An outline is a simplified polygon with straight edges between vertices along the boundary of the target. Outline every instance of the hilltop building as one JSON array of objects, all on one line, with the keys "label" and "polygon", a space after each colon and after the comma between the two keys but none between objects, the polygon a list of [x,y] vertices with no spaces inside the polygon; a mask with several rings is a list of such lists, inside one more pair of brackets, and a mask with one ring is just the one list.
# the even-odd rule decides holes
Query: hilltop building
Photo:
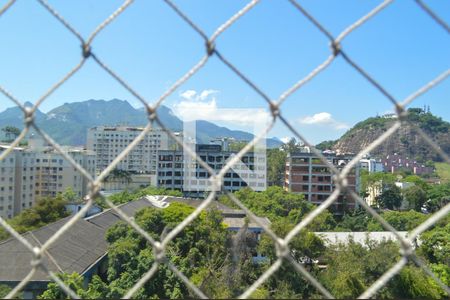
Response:
[{"label": "hilltop building", "polygon": [[424,163],[421,163],[414,159],[404,155],[393,153],[395,154],[388,155],[382,159],[382,162],[385,170],[392,173],[403,170],[411,171],[412,173],[417,175],[430,174],[434,172],[434,168],[426,166]]}]

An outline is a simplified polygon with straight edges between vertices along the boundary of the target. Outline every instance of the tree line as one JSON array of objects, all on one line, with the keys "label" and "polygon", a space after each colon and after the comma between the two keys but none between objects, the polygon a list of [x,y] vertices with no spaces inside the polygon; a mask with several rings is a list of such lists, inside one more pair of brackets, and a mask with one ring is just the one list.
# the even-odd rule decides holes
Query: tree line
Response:
[{"label": "tree line", "polygon": [[[165,251],[165,259],[174,265],[210,298],[231,298],[239,296],[277,260],[277,250],[269,236],[264,233],[259,241],[247,225],[237,232],[227,230],[220,212],[215,210],[205,211],[170,242]],[[386,271],[400,259],[399,248],[395,242],[389,241],[374,242],[369,240],[363,245],[353,242],[328,246],[312,232],[319,231],[377,228],[374,221],[360,210],[339,220],[326,210],[290,242],[291,255],[299,262],[335,296],[339,298],[356,298]],[[122,222],[109,229],[105,237],[109,244],[107,272],[102,276],[95,276],[87,286],[83,286],[83,277],[78,274],[64,274],[60,277],[83,298],[120,298],[155,264],[155,255],[150,244],[127,224]],[[282,238],[315,207],[300,195],[288,193],[277,187],[271,187],[263,192],[255,192],[247,188],[236,192],[236,196],[258,216],[267,216],[271,221],[271,229]],[[446,298],[445,292],[419,268],[410,262],[380,290],[376,297],[385,298]],[[422,242],[417,249],[418,254],[445,284],[449,284],[450,266],[450,219],[448,217],[420,236]],[[324,297],[287,262],[283,261],[281,268],[252,294],[251,298],[322,298]],[[195,209],[182,203],[173,203],[165,209],[144,208],[135,215],[136,222],[154,238],[159,240],[191,213]],[[158,271],[133,297],[138,298],[191,298],[196,297],[175,274],[164,264],[160,264]],[[404,212],[383,212],[383,216],[400,230],[409,230],[429,216],[414,211]],[[47,299],[65,298],[63,291],[53,282],[40,297]],[[267,259],[257,262],[253,258],[255,252],[262,253]],[[220,198],[221,202],[233,206],[227,198]]]}]

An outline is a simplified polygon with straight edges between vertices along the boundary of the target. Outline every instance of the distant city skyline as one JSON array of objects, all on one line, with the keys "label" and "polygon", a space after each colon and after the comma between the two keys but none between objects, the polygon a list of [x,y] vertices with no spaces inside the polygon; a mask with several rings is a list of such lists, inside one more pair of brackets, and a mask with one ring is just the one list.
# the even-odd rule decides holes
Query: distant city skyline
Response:
[{"label": "distant city skyline", "polygon": [[[162,1],[136,1],[97,37],[92,46],[94,53],[120,75],[137,91],[152,103],[204,55],[204,44],[201,38]],[[327,39],[287,1],[262,1],[227,30],[216,42],[217,49],[265,92],[274,99],[323,62],[330,53]],[[400,100],[411,94],[450,67],[450,40],[447,33],[440,27],[412,1],[396,1],[344,39],[342,45],[350,57],[361,66],[395,97]],[[34,102],[52,85],[77,64],[80,58],[80,43],[52,16],[37,2],[19,1],[0,18],[0,32],[5,46],[0,49],[0,85],[8,90],[20,100]],[[338,138],[348,129],[361,120],[392,111],[392,104],[368,82],[339,56],[327,69],[286,100],[280,112],[312,143]],[[266,102],[217,59],[214,55],[202,69],[176,91],[163,103],[176,113],[186,108],[206,108],[212,111],[224,108],[259,108],[268,111]],[[139,102],[93,62],[89,59],[83,68],[46,100],[40,108],[44,113],[66,102],[76,102],[91,99],[120,99],[129,101],[134,107],[139,107]],[[301,4],[335,36],[378,5],[380,1],[349,2],[345,1],[312,1]],[[85,37],[120,5],[122,1],[94,2],[48,2]],[[177,3],[188,16],[210,35],[224,22],[245,5],[246,1],[194,1]],[[431,112],[449,121],[450,79],[411,103],[412,107],[431,106]],[[428,5],[449,23],[450,1],[427,1]],[[267,135],[282,138],[293,135],[278,121],[276,127]],[[12,102],[0,94],[0,111],[12,106]]]}]

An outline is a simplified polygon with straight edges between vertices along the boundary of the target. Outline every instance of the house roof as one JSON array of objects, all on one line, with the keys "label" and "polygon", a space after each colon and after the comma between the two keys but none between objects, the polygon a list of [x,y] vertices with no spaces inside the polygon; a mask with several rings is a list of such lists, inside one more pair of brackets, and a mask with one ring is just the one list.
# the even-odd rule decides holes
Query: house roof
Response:
[{"label": "house roof", "polygon": [[[233,209],[217,201],[213,201],[208,207],[207,209],[215,209],[221,211],[223,218],[223,223],[232,228],[241,228],[245,226],[246,220],[246,214],[244,210],[237,209]],[[197,207],[203,202],[202,200],[186,198],[176,197],[168,197],[165,200],[166,203],[179,202],[184,203],[193,207]],[[265,217],[256,217],[260,223],[270,226],[270,220]],[[254,222],[249,219],[248,228],[261,228],[261,226]]]},{"label": "house roof", "polygon": [[[71,227],[57,240],[48,249],[43,257],[44,264],[50,271],[70,273],[75,272],[82,274],[86,271],[99,259],[106,254],[108,245],[105,239],[105,234],[107,229],[119,221],[120,217],[113,210],[109,209],[91,217],[79,220]],[[14,238],[10,238],[0,244],[0,281],[5,282],[10,282],[21,281],[31,270],[30,262],[33,256],[30,252],[24,245]],[[22,236],[33,246],[39,246],[46,242],[51,236],[67,222],[69,221],[71,217],[67,217],[38,229],[23,234]],[[127,215],[132,216],[140,208],[152,206],[148,201],[140,199],[136,201],[130,202],[119,206]],[[31,281],[49,281],[48,275],[39,269],[32,278]]]},{"label": "house roof", "polygon": [[[87,271],[101,258],[106,254],[108,247],[105,237],[106,230],[121,220],[118,214],[111,208],[95,215],[79,220],[50,246],[43,257],[44,264],[49,271],[71,273],[75,272],[82,274]],[[30,263],[33,256],[24,245],[13,237],[0,243],[0,282],[19,282],[32,271]],[[21,235],[33,246],[41,246],[63,226],[72,217],[68,217],[34,230]],[[224,222],[228,227],[239,228],[243,227],[245,223],[245,213],[240,210],[235,210],[215,201],[208,207],[220,210],[224,216]],[[128,216],[134,216],[137,211],[145,207],[159,207],[144,197],[140,199],[120,205],[120,209]],[[195,207],[199,206],[203,201],[198,200],[174,197],[156,196],[156,200],[170,203],[179,202]],[[49,282],[49,276],[43,270],[37,270],[30,281],[37,282]],[[268,218],[260,218],[263,223],[270,224]],[[250,222],[249,227],[260,227],[256,224]]]},{"label": "house roof", "polygon": [[[339,244],[347,244],[351,241],[364,245],[366,245],[368,240],[377,242],[388,241],[397,241],[396,237],[393,232],[387,231],[381,231],[379,232],[314,232],[314,234],[318,236],[322,239],[326,246],[329,246]],[[405,231],[398,231],[397,233],[404,238],[406,238],[409,232]]]}]

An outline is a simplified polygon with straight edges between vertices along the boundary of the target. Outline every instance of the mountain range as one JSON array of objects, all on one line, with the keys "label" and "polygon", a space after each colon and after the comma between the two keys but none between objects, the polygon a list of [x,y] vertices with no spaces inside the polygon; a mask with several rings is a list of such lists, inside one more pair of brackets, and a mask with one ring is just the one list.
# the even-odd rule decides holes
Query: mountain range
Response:
[{"label": "mountain range", "polygon": [[[36,111],[36,124],[41,128],[60,144],[67,145],[85,145],[86,142],[87,130],[92,127],[106,125],[112,126],[116,125],[143,126],[147,124],[148,120],[147,115],[144,108],[135,108],[126,101],[117,99],[110,100],[90,100],[79,102],[66,103],[53,109],[46,113],[40,111]],[[241,141],[247,141],[252,139],[254,135],[245,131],[233,130],[215,124],[207,121],[198,120],[197,123],[197,132],[198,142],[207,143],[213,138],[226,137],[231,137]],[[23,122],[23,112],[17,107],[12,107],[0,113],[0,128],[7,126],[12,126],[22,129],[24,125]],[[174,131],[183,131],[183,121],[174,115],[171,109],[163,105],[158,108],[158,115],[163,124],[170,129]],[[277,147],[283,143],[276,138],[268,138],[266,142],[269,148]],[[32,106],[32,103],[25,103],[25,106]]]},{"label": "mountain range", "polygon": [[[46,113],[36,110],[36,124],[59,143],[65,145],[85,145],[88,128],[105,125],[113,126],[115,125],[144,126],[148,121],[147,115],[143,108],[135,108],[125,100],[114,99],[110,100],[90,100],[79,102],[66,103],[53,109]],[[401,128],[392,135],[370,154],[376,157],[382,157],[393,153],[397,153],[413,157],[421,161],[431,160],[440,161],[441,159],[419,135],[415,128],[419,127],[429,135],[441,148],[444,152],[450,155],[450,123],[419,108],[409,108],[408,113],[408,122],[404,122]],[[330,149],[341,152],[349,153],[357,153],[366,147],[390,127],[395,120],[392,116],[377,116],[365,120],[358,123],[337,140],[322,142],[316,146],[320,149]],[[228,129],[200,119],[197,123],[197,138],[199,143],[208,143],[212,138],[231,137],[239,141],[247,141],[252,139],[254,135],[244,131]],[[0,112],[0,128],[11,126],[23,129],[23,113],[17,106]],[[183,122],[168,107],[161,105],[158,110],[158,116],[165,126],[174,131],[183,131]],[[266,141],[269,148],[281,146],[282,142],[276,138],[268,138]],[[33,106],[30,102],[25,106]]]}]

